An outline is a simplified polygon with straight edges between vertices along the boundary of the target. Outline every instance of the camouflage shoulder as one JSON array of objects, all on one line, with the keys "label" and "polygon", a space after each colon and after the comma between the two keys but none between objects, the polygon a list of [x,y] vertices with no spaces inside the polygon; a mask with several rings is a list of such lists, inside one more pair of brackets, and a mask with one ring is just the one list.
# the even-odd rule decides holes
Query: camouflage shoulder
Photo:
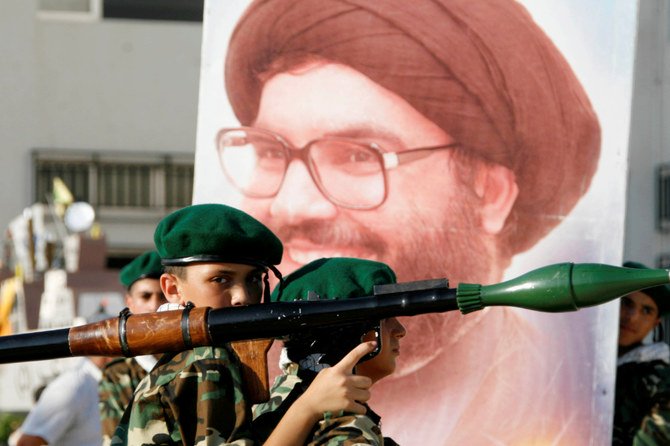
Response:
[{"label": "camouflage shoulder", "polygon": [[354,446],[365,445],[384,446],[384,440],[380,428],[368,415],[345,414],[344,416],[331,418],[320,421],[314,434],[312,439],[308,444],[311,446]]},{"label": "camouflage shoulder", "polygon": [[130,404],[134,392],[136,388],[147,373],[133,358],[121,358],[103,370],[102,378],[99,384],[99,406],[103,439],[103,444],[109,444],[112,436],[126,408]]},{"label": "camouflage shoulder", "polygon": [[149,374],[137,387],[126,424],[116,429],[120,439],[125,436],[127,444],[180,444],[184,441],[191,444],[251,444],[248,439],[252,438],[248,429],[248,413],[237,359],[226,347],[200,347],[190,350],[164,356]]},{"label": "camouflage shoulder", "polygon": [[270,397],[268,401],[263,403],[258,404],[253,407],[253,417],[256,418],[266,413],[271,412],[277,409],[294,389],[302,380],[295,374],[284,374],[277,377],[276,378],[270,390]]},{"label": "camouflage shoulder", "polygon": [[103,371],[112,368],[114,368],[116,364],[123,363],[124,363],[131,358],[122,357],[118,357],[113,359],[109,362],[103,367]]},{"label": "camouflage shoulder", "polygon": [[641,428],[637,431],[633,440],[633,446],[651,446],[666,445],[670,444],[670,410],[664,410],[662,411],[655,408],[650,415],[647,415],[643,420]]},{"label": "camouflage shoulder", "polygon": [[152,387],[157,386],[163,386],[181,376],[188,370],[200,365],[204,366],[211,363],[215,363],[219,365],[237,367],[239,363],[236,356],[226,347],[199,347],[174,354],[164,355],[148,376],[150,377],[149,381],[142,383],[146,386]]}]

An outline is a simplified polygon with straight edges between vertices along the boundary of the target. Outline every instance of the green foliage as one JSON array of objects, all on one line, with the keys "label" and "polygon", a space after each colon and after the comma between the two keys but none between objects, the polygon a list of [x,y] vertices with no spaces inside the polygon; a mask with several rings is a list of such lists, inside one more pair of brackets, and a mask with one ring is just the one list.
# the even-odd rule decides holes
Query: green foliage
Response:
[{"label": "green foliage", "polygon": [[22,423],[26,416],[22,414],[0,412],[0,445],[5,445],[11,433],[19,427]]}]

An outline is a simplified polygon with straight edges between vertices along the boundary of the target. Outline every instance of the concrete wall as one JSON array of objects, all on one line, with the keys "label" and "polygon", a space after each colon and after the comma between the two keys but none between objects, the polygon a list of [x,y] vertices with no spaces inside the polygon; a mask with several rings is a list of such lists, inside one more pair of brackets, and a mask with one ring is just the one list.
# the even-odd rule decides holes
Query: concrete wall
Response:
[{"label": "concrete wall", "polygon": [[660,255],[670,253],[670,234],[660,232],[657,227],[658,197],[656,169],[660,163],[670,162],[670,127],[668,123],[670,116],[670,71],[666,54],[670,52],[670,31],[668,18],[670,14],[670,4],[665,0],[640,0],[639,20],[633,93],[631,126],[624,256],[627,259],[640,261],[649,265],[656,265]]},{"label": "concrete wall", "polygon": [[[131,151],[173,153],[194,153],[202,23],[135,20],[65,21],[37,19],[37,0],[2,0],[0,7],[0,154],[2,202],[0,209],[0,228],[6,228],[10,220],[33,202],[30,151],[34,148]],[[112,239],[127,235],[149,243],[154,221],[134,222],[130,227],[116,224],[110,228]]]},{"label": "concrete wall", "polygon": [[[6,228],[11,219],[32,203],[30,151],[34,148],[194,153],[201,33],[201,23],[116,20],[104,20],[91,22],[40,20],[36,13],[37,0],[2,0],[0,19],[0,143],[1,189],[0,228]],[[670,5],[664,0],[640,0],[640,7],[630,148],[629,183],[626,225],[625,257],[654,265],[660,254],[670,252],[670,236],[656,229],[657,198],[655,169],[659,163],[670,161],[670,127],[665,122],[669,117],[670,91],[667,87],[670,73],[667,61]],[[115,223],[109,227],[113,239],[124,233],[135,238],[137,243],[150,237],[152,222],[137,222],[131,226]]]}]

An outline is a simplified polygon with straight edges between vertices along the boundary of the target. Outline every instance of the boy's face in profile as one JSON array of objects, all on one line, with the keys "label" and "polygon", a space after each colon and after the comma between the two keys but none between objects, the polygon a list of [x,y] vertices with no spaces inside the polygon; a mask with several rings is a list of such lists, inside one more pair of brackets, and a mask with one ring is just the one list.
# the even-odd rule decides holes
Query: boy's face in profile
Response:
[{"label": "boy's face in profile", "polygon": [[170,302],[184,305],[190,301],[197,307],[202,307],[206,306],[216,308],[254,304],[260,303],[263,292],[263,275],[266,271],[258,266],[229,263],[203,263],[191,263],[185,267],[183,277],[167,273],[163,275],[161,282],[166,296]]},{"label": "boy's face in profile", "polygon": [[[400,353],[400,340],[405,336],[406,332],[405,327],[394,317],[381,320],[381,349],[380,353],[371,359],[361,363],[356,366],[356,373],[362,375],[370,377],[375,382],[393,373],[396,368],[396,361]],[[365,341],[374,340],[373,331],[364,338]]]}]

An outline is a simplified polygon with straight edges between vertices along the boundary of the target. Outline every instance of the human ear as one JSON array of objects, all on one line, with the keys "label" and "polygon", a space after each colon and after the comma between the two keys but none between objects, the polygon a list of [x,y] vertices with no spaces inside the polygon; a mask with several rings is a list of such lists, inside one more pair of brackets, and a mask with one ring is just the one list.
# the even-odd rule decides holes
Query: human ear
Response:
[{"label": "human ear", "polygon": [[506,220],[509,215],[518,195],[519,190],[514,173],[506,167],[498,164],[483,165],[479,168],[476,176],[474,189],[480,200],[481,205],[479,210],[480,220],[480,225],[485,232],[491,235],[497,235],[503,228]]},{"label": "human ear", "polygon": [[167,273],[163,273],[160,278],[160,285],[164,295],[166,299],[169,303],[181,303],[181,296],[179,290],[179,278],[172,274]]}]

